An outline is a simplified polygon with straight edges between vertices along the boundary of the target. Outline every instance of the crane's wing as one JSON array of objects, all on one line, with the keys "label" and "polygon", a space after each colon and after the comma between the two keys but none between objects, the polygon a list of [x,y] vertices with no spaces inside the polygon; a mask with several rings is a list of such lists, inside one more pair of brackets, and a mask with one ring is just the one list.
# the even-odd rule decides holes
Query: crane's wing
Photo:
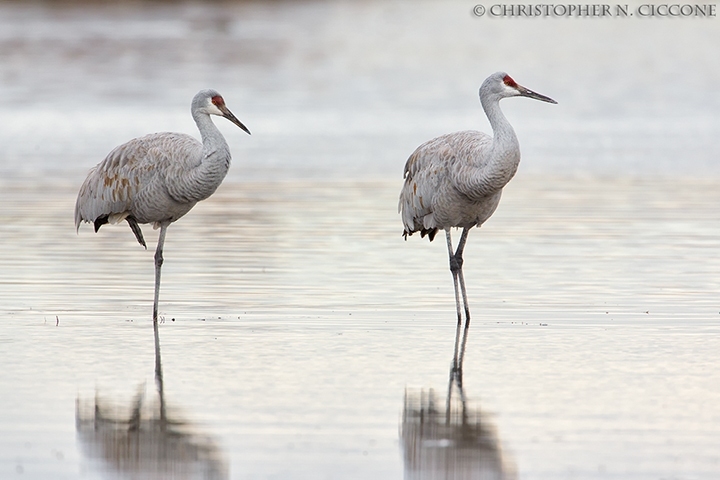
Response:
[{"label": "crane's wing", "polygon": [[134,139],[117,147],[109,153],[107,157],[90,171],[78,194],[75,210],[75,224],[77,230],[81,222],[94,222],[96,231],[103,223],[117,223],[132,215],[133,206],[138,194],[150,185],[158,177],[168,177],[174,173],[193,166],[191,163],[199,163],[202,157],[202,144],[189,135],[174,133],[157,133]]},{"label": "crane's wing", "polygon": [[404,183],[399,200],[398,210],[401,215],[404,226],[404,236],[410,235],[419,230],[423,238],[427,233],[432,241],[437,230],[433,215],[433,207],[434,199],[444,178],[447,174],[447,165],[453,162],[454,151],[439,137],[421,145],[409,156],[404,168]]},{"label": "crane's wing", "polygon": [[447,195],[449,190],[455,190],[456,170],[465,166],[478,167],[480,159],[473,155],[473,151],[479,150],[491,142],[492,138],[478,131],[463,131],[437,137],[419,146],[408,159],[405,165],[404,174],[405,181],[400,195],[398,210],[402,217],[405,237],[419,231],[423,237],[427,234],[431,241],[440,227],[434,216],[434,207]]}]

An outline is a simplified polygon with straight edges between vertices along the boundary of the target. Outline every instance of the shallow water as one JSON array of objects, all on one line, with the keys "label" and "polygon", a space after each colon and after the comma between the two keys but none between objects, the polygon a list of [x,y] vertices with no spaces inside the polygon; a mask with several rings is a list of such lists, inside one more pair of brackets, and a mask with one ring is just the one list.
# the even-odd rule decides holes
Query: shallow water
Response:
[{"label": "shallow water", "polygon": [[[219,478],[427,478],[413,474],[399,431],[414,431],[402,421],[405,398],[415,407],[431,389],[444,412],[456,332],[450,276],[444,244],[413,238],[404,243],[393,206],[398,184],[379,182],[225,183],[215,195],[168,229],[160,309],[165,321],[159,327],[168,417],[185,433],[179,438],[203,453],[206,463],[146,458],[144,465],[151,472],[170,468],[184,472],[217,472]],[[495,468],[495,478],[713,478],[719,469],[717,260],[708,253],[720,248],[720,233],[709,205],[719,195],[711,182],[564,181],[530,176],[513,180],[496,215],[482,229],[471,234],[465,265],[474,319],[469,331],[462,379],[470,420],[478,415],[493,453],[484,468]],[[138,389],[145,392],[147,422],[156,404],[151,310],[153,280],[152,251],[143,251],[127,228],[58,228],[58,217],[69,221],[76,188],[72,185],[15,186],[3,190],[2,423],[6,432],[0,449],[4,473],[22,472],[23,478],[113,478],[131,475],[98,446],[108,436],[76,434],[75,402],[80,401],[80,418],[92,415],[96,394],[100,407],[127,421]],[[417,455],[426,467],[440,456],[476,460],[452,464],[455,471],[478,469],[477,455],[464,455],[461,445],[421,440]],[[22,187],[24,207],[14,204]]]},{"label": "shallow water", "polygon": [[[718,41],[717,19],[473,19],[468,2],[353,2],[0,2],[0,314],[0,478],[248,478],[716,479],[720,471],[720,302],[720,226],[718,215],[720,64],[712,61]],[[186,109],[194,92],[215,86],[253,135],[219,121],[233,153],[233,166],[218,192],[168,229],[160,299],[159,352],[152,331],[153,250],[157,233],[144,226],[150,250],[143,250],[126,226],[72,229],[75,196],[87,170],[121,141],[156,130],[196,132]],[[403,239],[396,207],[404,161],[419,143],[443,132],[486,127],[475,93],[483,77],[503,68],[520,82],[559,101],[558,106],[509,98],[502,106],[520,138],[524,158],[495,215],[470,237],[464,264],[473,318],[470,330],[458,332],[444,240]]]}]

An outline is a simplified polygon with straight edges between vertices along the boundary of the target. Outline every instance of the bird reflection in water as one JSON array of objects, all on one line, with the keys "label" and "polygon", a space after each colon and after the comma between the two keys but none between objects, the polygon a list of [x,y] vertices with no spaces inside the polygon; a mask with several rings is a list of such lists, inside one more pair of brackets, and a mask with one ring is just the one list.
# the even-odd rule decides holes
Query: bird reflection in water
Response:
[{"label": "bird reflection in water", "polygon": [[100,460],[109,473],[114,473],[113,478],[154,479],[229,479],[228,468],[221,451],[212,438],[197,432],[193,425],[175,414],[169,414],[164,396],[158,325],[154,322],[155,338],[155,374],[158,402],[146,402],[145,385],[141,386],[129,409],[124,409],[101,398],[96,394],[94,402],[84,402],[78,397],[76,404],[76,425],[80,442],[83,446],[85,455],[92,460]]},{"label": "bird reflection in water", "polygon": [[444,407],[433,389],[411,392],[406,389],[400,434],[405,466],[405,479],[419,480],[454,479],[512,480],[517,478],[514,467],[502,454],[495,428],[480,409],[468,402],[463,386],[463,363],[469,327],[465,327],[461,338],[461,325],[458,323],[446,399]]}]

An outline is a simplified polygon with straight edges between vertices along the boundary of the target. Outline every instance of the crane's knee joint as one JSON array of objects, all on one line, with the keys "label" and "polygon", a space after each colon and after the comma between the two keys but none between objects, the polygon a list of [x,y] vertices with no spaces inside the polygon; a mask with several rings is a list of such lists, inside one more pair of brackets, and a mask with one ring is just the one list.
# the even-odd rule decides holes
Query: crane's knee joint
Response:
[{"label": "crane's knee joint", "polygon": [[454,255],[450,257],[450,268],[451,272],[455,273],[460,271],[462,269],[463,261],[462,257],[461,257],[457,255]]},{"label": "crane's knee joint", "polygon": [[159,267],[162,266],[164,260],[161,252],[156,252],[154,257],[155,261],[155,265]]}]

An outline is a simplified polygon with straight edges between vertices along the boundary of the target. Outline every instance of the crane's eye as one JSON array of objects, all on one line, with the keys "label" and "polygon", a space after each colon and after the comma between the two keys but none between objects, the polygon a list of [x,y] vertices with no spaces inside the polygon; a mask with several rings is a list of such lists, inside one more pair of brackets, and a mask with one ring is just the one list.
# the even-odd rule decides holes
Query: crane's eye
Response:
[{"label": "crane's eye", "polygon": [[213,96],[211,100],[214,105],[219,107],[224,106],[224,99],[219,95]]},{"label": "crane's eye", "polygon": [[503,79],[504,84],[510,87],[517,88],[517,84],[509,75],[505,75],[505,76]]}]

